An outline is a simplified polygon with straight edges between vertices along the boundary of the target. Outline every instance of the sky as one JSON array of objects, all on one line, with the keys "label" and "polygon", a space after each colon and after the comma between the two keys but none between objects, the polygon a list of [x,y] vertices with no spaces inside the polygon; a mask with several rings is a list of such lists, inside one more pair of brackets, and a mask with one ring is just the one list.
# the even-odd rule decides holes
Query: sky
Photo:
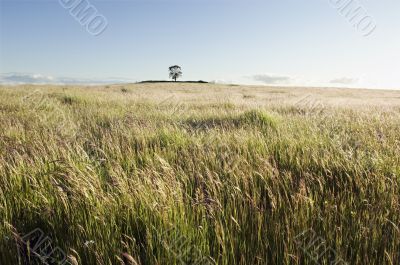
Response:
[{"label": "sky", "polygon": [[[310,86],[328,86],[382,88],[400,89],[400,0],[375,1],[353,0],[162,0],[0,0],[0,83],[105,83],[168,79],[168,67],[176,64],[182,67],[183,75],[182,80],[203,80],[223,83]],[[75,6],[91,8],[88,17],[79,17],[79,8],[74,10]]]}]

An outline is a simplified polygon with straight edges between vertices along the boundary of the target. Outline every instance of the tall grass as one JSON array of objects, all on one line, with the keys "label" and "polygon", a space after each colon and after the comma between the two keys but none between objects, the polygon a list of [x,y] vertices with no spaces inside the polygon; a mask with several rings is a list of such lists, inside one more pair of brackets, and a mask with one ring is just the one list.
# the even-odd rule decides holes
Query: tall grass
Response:
[{"label": "tall grass", "polygon": [[[316,110],[291,104],[249,106],[227,102],[209,104],[189,101],[179,104],[141,99],[128,88],[123,91],[119,89],[42,88],[32,95],[32,87],[3,88],[0,95],[0,264],[23,264],[29,255],[17,250],[18,239],[38,227],[61,249],[70,256],[71,264],[138,264],[193,264],[202,257],[215,264],[315,264],[314,257],[296,242],[296,236],[311,228],[336,255],[349,264],[400,264],[400,109],[395,107],[328,107]],[[320,254],[317,264],[332,264],[332,256]]]}]

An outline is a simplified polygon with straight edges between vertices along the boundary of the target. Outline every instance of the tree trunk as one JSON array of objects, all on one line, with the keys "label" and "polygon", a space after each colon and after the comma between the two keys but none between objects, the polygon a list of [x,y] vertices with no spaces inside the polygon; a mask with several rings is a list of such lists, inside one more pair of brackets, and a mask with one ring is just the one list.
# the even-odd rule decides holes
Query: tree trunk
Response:
[{"label": "tree trunk", "polygon": [[176,79],[178,78],[174,77],[174,81],[176,82]]}]

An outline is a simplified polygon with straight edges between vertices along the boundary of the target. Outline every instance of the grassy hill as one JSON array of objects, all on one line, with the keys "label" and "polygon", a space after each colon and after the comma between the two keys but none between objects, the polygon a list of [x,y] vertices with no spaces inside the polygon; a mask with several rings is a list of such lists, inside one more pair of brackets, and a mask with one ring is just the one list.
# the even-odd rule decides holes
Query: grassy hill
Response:
[{"label": "grassy hill", "polygon": [[176,83],[174,84],[179,83],[192,83],[207,84],[208,82],[200,80],[198,81],[179,81],[163,80],[148,80],[144,81],[137,82],[140,84],[144,84],[159,83]]},{"label": "grassy hill", "polygon": [[[67,254],[71,264],[125,264],[135,264],[174,264],[342,264],[399,264],[400,251],[400,91],[389,91],[213,85],[207,84],[137,84],[90,87],[58,86],[1,86],[0,92],[0,264],[25,264],[28,259],[35,260],[39,256],[54,256],[49,249],[59,248],[58,262]],[[51,247],[35,247],[38,238],[31,235],[34,230],[51,239]],[[36,254],[28,251],[27,241]]]}]

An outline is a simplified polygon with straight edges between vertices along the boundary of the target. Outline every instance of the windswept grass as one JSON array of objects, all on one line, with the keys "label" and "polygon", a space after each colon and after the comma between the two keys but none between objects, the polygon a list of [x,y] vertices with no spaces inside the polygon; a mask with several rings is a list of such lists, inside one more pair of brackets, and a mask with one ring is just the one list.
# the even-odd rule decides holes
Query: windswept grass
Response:
[{"label": "windswept grass", "polygon": [[[400,103],[390,102],[365,101],[364,107],[359,107],[356,95],[367,97],[361,91],[352,93],[354,100],[338,106],[322,97],[331,97],[332,90],[319,94],[318,104],[291,99],[290,90],[274,88],[264,93],[260,88],[254,88],[254,99],[243,98],[237,87],[214,88],[208,84],[207,90],[187,90],[188,84],[167,84],[169,91],[159,96],[150,85],[115,86],[105,88],[53,87],[1,87],[0,93],[0,264],[24,264],[28,258],[35,260],[35,255],[26,253],[22,237],[38,227],[52,240],[52,247],[58,247],[68,255],[71,264],[252,264],[316,264],[315,257],[319,257],[317,264],[331,264],[339,258],[349,264],[400,264]],[[298,241],[298,234],[312,230],[324,243],[326,253],[311,243],[306,250]],[[260,99],[277,96],[289,99],[277,105]],[[221,93],[226,93],[225,100],[221,100]]]}]

